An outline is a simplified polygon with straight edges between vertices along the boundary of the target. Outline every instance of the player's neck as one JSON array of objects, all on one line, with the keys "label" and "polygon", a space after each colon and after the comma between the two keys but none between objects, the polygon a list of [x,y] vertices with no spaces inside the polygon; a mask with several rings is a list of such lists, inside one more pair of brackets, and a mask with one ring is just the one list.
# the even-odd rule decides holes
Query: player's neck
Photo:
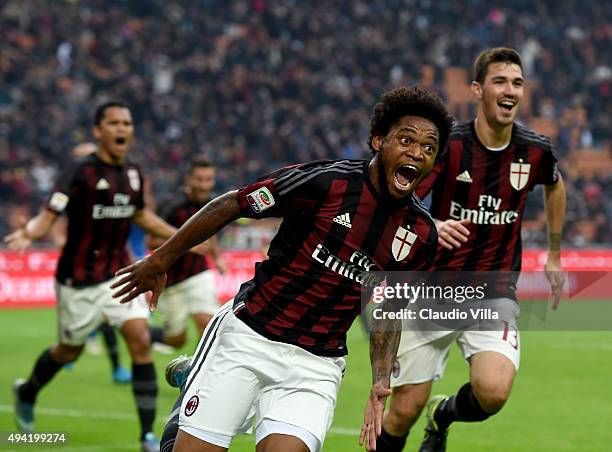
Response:
[{"label": "player's neck", "polygon": [[119,166],[123,164],[125,160],[125,156],[114,156],[103,148],[99,146],[95,154],[105,163],[115,166]]},{"label": "player's neck", "polygon": [[478,115],[475,121],[475,130],[479,141],[486,147],[492,149],[498,149],[507,146],[510,142],[512,134],[512,130],[513,124],[496,128],[490,125],[484,117],[483,115]]},{"label": "player's neck", "polygon": [[368,166],[368,173],[369,179],[372,185],[378,194],[382,193],[381,186],[381,182],[380,180],[382,163],[378,152],[370,162]]},{"label": "player's neck", "polygon": [[388,189],[383,160],[380,153],[376,153],[368,166],[368,177],[374,190],[381,199],[394,200]]}]

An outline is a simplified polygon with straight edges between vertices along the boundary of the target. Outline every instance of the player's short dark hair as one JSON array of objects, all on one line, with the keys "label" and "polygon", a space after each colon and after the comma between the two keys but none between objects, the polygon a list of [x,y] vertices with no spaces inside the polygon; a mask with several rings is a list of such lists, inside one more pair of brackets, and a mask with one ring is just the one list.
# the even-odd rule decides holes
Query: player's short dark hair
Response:
[{"label": "player's short dark hair", "polygon": [[484,82],[489,65],[496,63],[501,63],[516,64],[523,70],[520,54],[514,49],[503,47],[498,47],[485,50],[479,54],[474,63],[473,70],[473,80],[481,84]]},{"label": "player's short dark hair", "polygon": [[116,100],[112,100],[114,101],[109,101],[102,104],[98,106],[95,112],[94,117],[94,125],[96,126],[100,125],[105,115],[106,110],[113,107],[124,108],[129,110],[129,108],[124,102]]},{"label": "player's short dark hair", "polygon": [[448,112],[441,98],[433,92],[415,86],[410,88],[402,87],[385,92],[375,106],[371,120],[368,144],[372,151],[376,152],[372,145],[373,136],[385,136],[391,128],[395,124],[403,117],[408,115],[422,117],[432,121],[438,130],[439,138],[439,153],[444,152],[453,123],[453,118]]},{"label": "player's short dark hair", "polygon": [[198,168],[214,168],[214,164],[209,159],[202,157],[198,157],[190,161],[188,172],[189,175],[193,174],[194,170]]}]

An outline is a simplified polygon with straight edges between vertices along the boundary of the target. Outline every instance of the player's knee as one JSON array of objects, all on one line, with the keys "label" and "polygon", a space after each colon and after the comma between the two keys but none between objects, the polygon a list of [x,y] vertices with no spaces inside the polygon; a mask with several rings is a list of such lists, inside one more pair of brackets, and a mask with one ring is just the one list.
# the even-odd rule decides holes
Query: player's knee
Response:
[{"label": "player's knee", "polygon": [[505,384],[504,382],[496,381],[478,381],[472,383],[474,395],[483,409],[488,413],[494,414],[501,410],[508,399],[511,389],[511,384]]},{"label": "player's knee", "polygon": [[403,397],[405,398],[400,398],[399,403],[396,404],[394,408],[392,405],[392,410],[398,418],[405,420],[416,420],[422,411],[425,406],[427,399],[425,398],[415,398]]},{"label": "player's knee", "polygon": [[132,319],[134,320],[129,320],[122,325],[121,330],[133,360],[136,362],[148,361],[150,359],[151,347],[151,336],[149,330],[148,323],[142,319]]},{"label": "player's knee", "polygon": [[147,358],[151,351],[150,337],[147,331],[139,335],[133,335],[125,339],[132,357],[136,359],[141,358]]},{"label": "player's knee", "polygon": [[291,435],[281,434],[271,434],[266,437],[257,444],[256,448],[256,452],[309,452],[309,447],[305,444],[303,440]]},{"label": "player's knee", "polygon": [[413,392],[399,392],[393,395],[388,415],[386,420],[388,424],[394,424],[389,427],[396,432],[406,433],[418,418],[425,406],[427,401],[427,393]]},{"label": "player's knee", "polygon": [[133,355],[141,356],[150,354],[150,340],[141,338],[133,340],[131,348],[133,352]]}]

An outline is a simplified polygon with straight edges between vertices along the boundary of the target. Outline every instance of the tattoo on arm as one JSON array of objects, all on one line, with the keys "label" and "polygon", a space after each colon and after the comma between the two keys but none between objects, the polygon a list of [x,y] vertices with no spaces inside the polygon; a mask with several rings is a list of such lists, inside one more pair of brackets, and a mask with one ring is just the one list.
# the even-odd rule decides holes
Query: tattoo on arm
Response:
[{"label": "tattoo on arm", "polygon": [[381,320],[374,320],[372,324],[372,330],[370,336],[370,358],[372,369],[373,384],[380,384],[384,387],[389,387],[390,377],[400,341],[401,331],[401,320],[379,319]]},{"label": "tattoo on arm", "polygon": [[561,247],[561,233],[549,233],[548,242],[549,240],[549,250],[552,251],[560,251]]}]

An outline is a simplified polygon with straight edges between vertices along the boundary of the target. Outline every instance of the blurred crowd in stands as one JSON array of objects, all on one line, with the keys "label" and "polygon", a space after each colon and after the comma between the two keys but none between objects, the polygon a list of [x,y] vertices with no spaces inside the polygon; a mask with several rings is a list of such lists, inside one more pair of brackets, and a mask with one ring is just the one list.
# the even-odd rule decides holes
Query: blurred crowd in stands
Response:
[{"label": "blurred crowd in stands", "polygon": [[[217,163],[219,191],[239,186],[263,173],[289,163],[316,159],[367,158],[368,119],[373,104],[383,90],[402,84],[419,84],[443,95],[458,119],[469,120],[475,111],[468,89],[473,58],[484,48],[501,45],[515,47],[521,52],[528,84],[519,120],[553,138],[569,193],[565,245],[577,247],[612,244],[612,2],[589,0],[514,0],[336,0],[332,1],[260,0],[6,0],[0,3],[0,232],[3,236],[23,216],[35,212],[76,144],[89,140],[94,106],[108,99],[122,99],[130,105],[136,122],[137,144],[132,156],[144,168],[159,200],[178,187],[185,162],[195,155],[205,155]],[[546,245],[546,236],[541,194],[531,196],[524,232],[525,245]]]}]

